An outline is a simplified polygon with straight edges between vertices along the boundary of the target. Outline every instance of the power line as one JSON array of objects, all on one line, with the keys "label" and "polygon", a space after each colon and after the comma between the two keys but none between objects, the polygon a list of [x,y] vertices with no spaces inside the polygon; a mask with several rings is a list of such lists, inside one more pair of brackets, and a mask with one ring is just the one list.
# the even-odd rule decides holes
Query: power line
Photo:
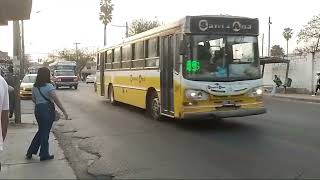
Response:
[{"label": "power line", "polygon": [[111,26],[117,27],[121,27],[126,28],[126,37],[128,37],[128,30],[129,32],[128,22],[126,22],[126,25],[115,25],[111,24]]}]

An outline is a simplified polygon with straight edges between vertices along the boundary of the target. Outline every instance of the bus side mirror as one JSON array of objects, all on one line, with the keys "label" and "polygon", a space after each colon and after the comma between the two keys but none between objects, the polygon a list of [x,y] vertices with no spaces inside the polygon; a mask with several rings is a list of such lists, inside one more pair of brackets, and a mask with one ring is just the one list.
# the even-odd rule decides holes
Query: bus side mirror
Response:
[{"label": "bus side mirror", "polygon": [[179,54],[182,55],[186,55],[187,51],[187,45],[186,41],[182,40],[180,42],[179,50]]}]

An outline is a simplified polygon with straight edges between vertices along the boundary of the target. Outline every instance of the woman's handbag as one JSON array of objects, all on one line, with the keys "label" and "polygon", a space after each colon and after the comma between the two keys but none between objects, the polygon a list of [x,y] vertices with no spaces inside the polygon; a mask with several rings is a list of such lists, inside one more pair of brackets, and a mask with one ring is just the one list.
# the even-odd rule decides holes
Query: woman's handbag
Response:
[{"label": "woman's handbag", "polygon": [[39,87],[37,87],[41,96],[47,101],[48,101],[48,102],[53,108],[55,112],[54,115],[54,121],[57,121],[61,119],[61,115],[56,109],[55,111],[55,107],[54,103],[44,96],[41,91]]}]

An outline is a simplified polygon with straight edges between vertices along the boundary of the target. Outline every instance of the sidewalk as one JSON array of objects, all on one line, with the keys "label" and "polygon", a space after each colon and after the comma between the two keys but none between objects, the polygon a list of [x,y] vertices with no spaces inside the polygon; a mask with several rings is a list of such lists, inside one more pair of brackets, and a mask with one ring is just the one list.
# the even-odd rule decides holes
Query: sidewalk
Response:
[{"label": "sidewalk", "polygon": [[314,96],[309,95],[305,94],[283,94],[277,93],[274,95],[268,94],[270,93],[265,93],[266,96],[274,97],[279,98],[283,98],[293,100],[303,101],[316,103],[320,103],[320,95]]},{"label": "sidewalk", "polygon": [[62,150],[59,146],[57,141],[52,133],[50,135],[50,153],[55,155],[55,159],[53,160],[41,162],[39,161],[39,157],[33,156],[33,160],[26,160],[25,157],[26,151],[33,137],[37,130],[37,126],[33,114],[22,114],[22,125],[17,125],[13,123],[10,123],[7,136],[4,147],[4,151],[0,153],[0,160],[2,165],[2,169],[0,173],[0,179],[77,179],[72,169],[69,165],[65,158]]}]

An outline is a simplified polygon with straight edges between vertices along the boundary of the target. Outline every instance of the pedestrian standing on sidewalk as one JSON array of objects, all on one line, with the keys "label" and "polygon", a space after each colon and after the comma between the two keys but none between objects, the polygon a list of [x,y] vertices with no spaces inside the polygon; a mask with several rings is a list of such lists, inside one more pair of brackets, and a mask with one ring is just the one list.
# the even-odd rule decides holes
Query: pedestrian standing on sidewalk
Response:
[{"label": "pedestrian standing on sidewalk", "polygon": [[[15,95],[14,91],[9,91],[9,105],[10,109],[9,114],[9,118],[12,118],[13,116],[14,111],[15,107]],[[13,66],[9,66],[8,69],[9,73],[7,74],[5,79],[8,85],[12,87],[16,86],[15,85],[14,77],[13,72]]]},{"label": "pedestrian standing on sidewalk", "polygon": [[[3,143],[6,137],[7,133],[8,126],[9,120],[9,97],[8,86],[6,82],[2,76],[0,74],[0,120],[1,118],[0,129],[1,133],[0,134],[0,151],[4,150],[3,149]],[[1,170],[1,162],[0,164],[0,172]]]},{"label": "pedestrian standing on sidewalk", "polygon": [[317,92],[320,88],[320,72],[317,72],[317,77],[318,75],[317,79],[317,83],[315,93],[314,95],[317,95]]},{"label": "pedestrian standing on sidewalk", "polygon": [[49,137],[53,122],[55,118],[55,104],[60,108],[64,115],[66,119],[68,119],[68,115],[61,103],[55,91],[54,86],[50,82],[50,70],[45,67],[39,69],[37,74],[36,81],[32,90],[32,100],[35,104],[35,117],[37,121],[38,125],[38,130],[31,143],[28,150],[26,155],[26,159],[31,159],[32,155],[36,155],[40,147],[40,161],[50,160],[54,158],[54,155],[49,155]]}]

